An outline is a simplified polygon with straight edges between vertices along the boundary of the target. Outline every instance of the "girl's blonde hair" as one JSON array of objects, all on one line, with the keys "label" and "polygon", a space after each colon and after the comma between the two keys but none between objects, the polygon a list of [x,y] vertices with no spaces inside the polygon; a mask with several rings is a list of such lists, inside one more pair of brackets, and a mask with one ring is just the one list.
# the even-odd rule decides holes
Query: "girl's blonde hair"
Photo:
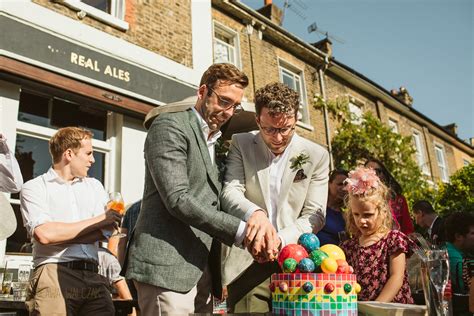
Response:
[{"label": "girl's blonde hair", "polygon": [[[357,169],[349,173],[349,177],[346,181],[347,191],[348,193],[346,197],[347,212],[345,212],[346,228],[351,235],[356,237],[360,236],[360,232],[356,225],[352,212],[351,202],[355,199],[359,200],[360,202],[372,204],[375,208],[382,220],[381,224],[377,231],[383,232],[387,232],[392,229],[393,219],[388,202],[389,190],[385,184],[383,184],[377,176],[373,174],[373,170],[363,167],[358,167]],[[369,181],[363,181],[367,179],[368,177]]]}]

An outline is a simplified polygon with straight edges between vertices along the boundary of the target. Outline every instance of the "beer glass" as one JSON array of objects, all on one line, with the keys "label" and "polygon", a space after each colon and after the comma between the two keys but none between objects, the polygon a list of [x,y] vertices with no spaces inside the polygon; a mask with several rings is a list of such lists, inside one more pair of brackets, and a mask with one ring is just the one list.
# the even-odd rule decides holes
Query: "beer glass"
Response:
[{"label": "beer glass", "polygon": [[[116,212],[121,215],[125,215],[125,207],[124,202],[122,196],[120,192],[113,192],[109,193],[109,201],[107,204],[107,208]],[[120,232],[120,229],[121,225],[120,224],[118,230],[114,232],[114,234],[110,237],[117,237],[121,238],[126,236],[126,234]]]}]

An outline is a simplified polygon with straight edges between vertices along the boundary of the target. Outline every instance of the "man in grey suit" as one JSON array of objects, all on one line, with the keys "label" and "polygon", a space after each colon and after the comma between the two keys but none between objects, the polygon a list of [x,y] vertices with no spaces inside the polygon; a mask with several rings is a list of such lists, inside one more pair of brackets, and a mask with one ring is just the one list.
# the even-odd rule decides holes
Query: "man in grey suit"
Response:
[{"label": "man in grey suit", "polygon": [[[264,210],[268,215],[269,220],[278,232],[280,247],[292,243],[296,243],[302,233],[319,231],[324,225],[326,204],[329,163],[328,152],[322,147],[297,135],[295,131],[300,100],[298,93],[281,83],[271,83],[255,92],[256,121],[260,131],[233,135],[227,159],[225,181],[221,200],[222,208],[238,216],[238,211],[245,218],[257,211]],[[263,313],[271,310],[271,295],[268,287],[270,274],[280,271],[276,262],[259,263],[254,261],[250,254],[237,247],[232,247],[224,260],[223,273],[223,284],[227,285],[228,295],[227,302],[232,312]],[[256,257],[261,258],[263,253]]]},{"label": "man in grey suit", "polygon": [[261,212],[246,222],[239,218],[221,211],[218,198],[221,188],[214,160],[214,144],[221,133],[219,128],[239,110],[244,88],[248,85],[248,77],[232,64],[214,64],[203,74],[197,94],[197,101],[193,108],[173,113],[164,113],[155,118],[149,129],[144,150],[146,167],[144,192],[141,209],[129,250],[127,277],[134,280],[137,290],[140,309],[144,315],[182,315],[197,312],[212,312],[211,282],[217,290],[221,290],[220,275],[220,247],[216,241],[229,245],[240,245],[250,227],[256,227],[257,238],[264,236],[270,244],[266,248],[273,253],[272,242],[277,240],[276,234],[272,236],[272,227],[265,220],[265,214]]}]

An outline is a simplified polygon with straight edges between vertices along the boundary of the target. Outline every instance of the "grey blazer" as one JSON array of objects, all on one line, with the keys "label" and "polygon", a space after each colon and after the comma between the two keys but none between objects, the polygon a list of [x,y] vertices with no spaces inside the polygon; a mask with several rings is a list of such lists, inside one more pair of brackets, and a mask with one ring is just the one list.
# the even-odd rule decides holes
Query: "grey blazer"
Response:
[{"label": "grey blazer", "polygon": [[[186,292],[196,285],[207,264],[213,237],[227,245],[232,245],[241,219],[220,211],[218,197],[221,189],[216,168],[212,164],[204,137],[195,114],[189,109],[183,112],[163,113],[154,120],[147,134],[144,151],[146,168],[144,192],[141,211],[135,229],[128,255],[127,277],[145,283],[179,292]],[[220,273],[217,265],[212,273]],[[216,260],[220,259],[217,255]]]}]

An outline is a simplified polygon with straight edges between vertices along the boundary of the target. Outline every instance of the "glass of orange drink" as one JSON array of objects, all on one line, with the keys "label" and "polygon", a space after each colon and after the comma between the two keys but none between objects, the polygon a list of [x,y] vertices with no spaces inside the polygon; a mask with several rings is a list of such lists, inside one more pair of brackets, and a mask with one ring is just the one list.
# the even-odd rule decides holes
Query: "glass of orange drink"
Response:
[{"label": "glass of orange drink", "polygon": [[[125,205],[122,196],[120,192],[112,192],[110,193],[109,194],[109,201],[107,204],[107,209],[113,210],[121,215],[125,215]],[[120,232],[120,225],[118,231],[114,232],[114,234],[110,237],[124,237],[127,235],[125,234]]]}]

